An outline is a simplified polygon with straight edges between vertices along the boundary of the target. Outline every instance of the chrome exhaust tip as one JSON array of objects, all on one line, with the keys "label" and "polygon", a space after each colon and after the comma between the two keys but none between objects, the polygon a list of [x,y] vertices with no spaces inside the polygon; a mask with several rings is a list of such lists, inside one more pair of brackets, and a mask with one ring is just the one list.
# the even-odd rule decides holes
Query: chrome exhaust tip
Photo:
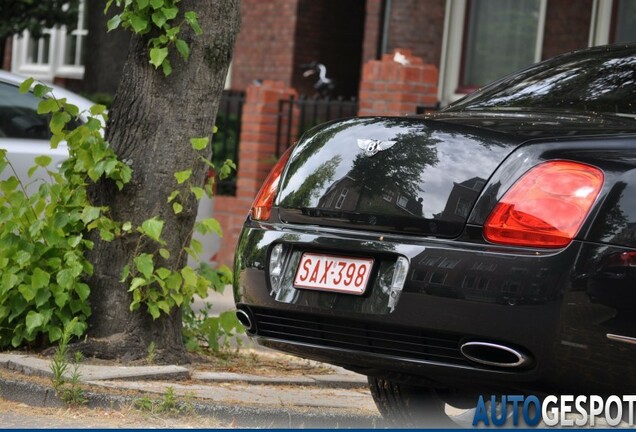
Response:
[{"label": "chrome exhaust tip", "polygon": [[248,333],[253,333],[255,329],[252,320],[250,316],[246,311],[240,309],[236,311],[236,316],[238,320],[245,328]]},{"label": "chrome exhaust tip", "polygon": [[526,366],[530,364],[532,360],[528,355],[517,349],[506,346],[501,344],[485,342],[475,342],[463,343],[460,348],[461,353],[468,359],[474,362],[489,366],[508,368],[518,368]]}]

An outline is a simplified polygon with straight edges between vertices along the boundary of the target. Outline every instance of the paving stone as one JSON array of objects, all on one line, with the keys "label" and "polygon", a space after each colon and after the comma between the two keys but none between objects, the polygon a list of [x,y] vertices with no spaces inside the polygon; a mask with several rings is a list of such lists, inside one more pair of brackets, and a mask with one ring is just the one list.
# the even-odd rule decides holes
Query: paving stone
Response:
[{"label": "paving stone", "polygon": [[242,374],[227,372],[210,372],[204,371],[198,372],[196,371],[191,374],[191,379],[212,382],[248,382],[252,384],[290,385],[312,385],[316,384],[316,380],[312,378],[304,376],[264,376],[248,374]]},{"label": "paving stone", "polygon": [[[122,366],[80,365],[80,373],[82,381],[107,380],[117,379],[121,380],[126,379],[132,379],[139,380],[148,379],[159,380],[163,379],[178,380],[189,379],[190,373],[188,369],[180,366],[136,366],[130,367]],[[51,361],[32,357],[15,355],[4,355],[0,359],[0,366],[25,374],[48,377],[53,376],[50,367]],[[67,371],[67,376],[71,375],[72,371]]]},{"label": "paving stone", "polygon": [[152,381],[137,382],[133,381],[96,381],[89,384],[109,388],[126,389],[160,394],[164,394],[170,386],[178,396],[189,396],[222,403],[234,403],[238,405],[247,405],[271,408],[323,408],[333,410],[355,410],[362,414],[377,415],[377,410],[368,389],[333,389],[306,387],[239,384],[238,383],[196,384],[169,383]]}]

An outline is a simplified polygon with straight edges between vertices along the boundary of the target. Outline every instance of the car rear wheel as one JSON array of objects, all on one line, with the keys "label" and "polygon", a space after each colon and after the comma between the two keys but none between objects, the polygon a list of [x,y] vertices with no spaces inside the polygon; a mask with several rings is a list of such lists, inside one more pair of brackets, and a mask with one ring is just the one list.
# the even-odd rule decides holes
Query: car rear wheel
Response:
[{"label": "car rear wheel", "polygon": [[445,413],[445,403],[433,388],[411,386],[379,378],[369,376],[368,380],[371,393],[377,407],[384,419],[394,426],[403,427],[439,427],[458,427]]}]

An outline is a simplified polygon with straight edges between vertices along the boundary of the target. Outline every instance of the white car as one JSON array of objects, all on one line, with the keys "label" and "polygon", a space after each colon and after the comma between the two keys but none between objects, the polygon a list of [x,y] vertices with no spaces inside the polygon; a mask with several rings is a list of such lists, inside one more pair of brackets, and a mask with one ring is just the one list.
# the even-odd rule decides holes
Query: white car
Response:
[{"label": "white car", "polygon": [[[38,172],[30,179],[28,175],[28,169],[34,165],[34,158],[40,155],[49,155],[53,160],[51,167],[59,166],[68,156],[67,146],[63,142],[54,150],[50,146],[49,116],[37,114],[38,103],[42,100],[31,93],[21,94],[18,86],[27,78],[0,70],[0,149],[7,149],[7,157],[19,179],[25,184],[35,184],[44,179],[42,170]],[[51,88],[55,98],[66,98],[68,103],[78,106],[81,112],[87,112],[94,103],[61,87],[47,84]],[[7,167],[0,175],[0,179],[5,179],[14,174],[11,167]]]}]

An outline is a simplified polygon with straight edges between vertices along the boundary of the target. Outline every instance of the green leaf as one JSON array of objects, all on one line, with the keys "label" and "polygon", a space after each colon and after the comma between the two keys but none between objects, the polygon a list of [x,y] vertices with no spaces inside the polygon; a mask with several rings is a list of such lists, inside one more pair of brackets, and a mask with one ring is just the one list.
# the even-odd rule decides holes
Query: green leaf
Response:
[{"label": "green leaf", "polygon": [[30,89],[34,81],[34,77],[29,77],[19,85],[19,91],[22,95],[23,94],[27,93]]},{"label": "green leaf", "polygon": [[176,190],[172,192],[168,198],[167,202],[169,203],[173,201],[180,193],[180,192]]},{"label": "green leaf", "polygon": [[170,258],[170,251],[164,248],[160,248],[159,251],[160,256],[166,260]]},{"label": "green leaf", "polygon": [[32,334],[34,330],[35,330],[43,325],[46,317],[42,314],[34,311],[29,311],[26,317],[26,329],[28,334]]},{"label": "green leaf", "polygon": [[150,238],[158,242],[161,242],[161,234],[164,224],[165,223],[155,217],[147,220],[142,223],[142,232]]},{"label": "green leaf", "polygon": [[37,113],[40,114],[45,114],[57,111],[59,110],[58,100],[52,98],[48,98],[43,100],[38,104]]},{"label": "green leaf", "polygon": [[172,206],[173,210],[175,214],[179,214],[183,211],[183,207],[180,203],[176,202],[174,202]]},{"label": "green leaf", "polygon": [[149,0],[136,0],[137,5],[140,10],[142,10],[149,6]]},{"label": "green leaf", "polygon": [[178,51],[184,59],[184,60],[188,60],[190,54],[190,50],[189,46],[184,40],[180,39],[176,39],[175,44],[176,47]]},{"label": "green leaf", "polygon": [[33,89],[33,93],[36,97],[41,98],[45,97],[44,96],[52,91],[52,88],[42,84],[36,84]]},{"label": "green leaf", "polygon": [[37,289],[36,289],[31,286],[24,284],[23,284],[18,287],[18,291],[22,294],[23,298],[28,302],[31,302],[35,297],[37,293]]},{"label": "green leaf", "polygon": [[171,291],[170,296],[174,301],[177,306],[181,306],[182,302],[183,304],[183,299],[184,299],[182,294],[178,292],[172,292]]},{"label": "green leaf", "polygon": [[[60,134],[68,122],[71,121],[71,116],[67,112],[59,111],[53,114],[49,123],[51,130],[55,134]],[[61,140],[65,139],[62,135]]]},{"label": "green leaf", "polygon": [[203,251],[203,246],[201,242],[199,240],[192,238],[191,241],[190,245],[193,250],[198,254],[201,254]]},{"label": "green leaf", "polygon": [[36,268],[33,273],[31,285],[35,289],[43,288],[48,287],[50,280],[50,274],[44,271],[39,268]]},{"label": "green leaf", "polygon": [[128,264],[123,267],[120,279],[120,282],[125,282],[128,278],[130,274],[130,265]]},{"label": "green leaf", "polygon": [[106,107],[104,105],[98,104],[94,104],[96,105],[91,106],[90,111],[91,114],[95,116],[98,115],[102,114],[106,111]]},{"label": "green leaf", "polygon": [[166,58],[168,54],[168,49],[166,48],[152,48],[150,51],[150,63],[156,67],[154,68],[157,68],[163,63]]},{"label": "green leaf", "polygon": [[119,26],[121,22],[121,16],[118,14],[109,19],[107,23],[107,31],[109,32],[119,27]]},{"label": "green leaf", "polygon": [[169,59],[166,58],[163,62],[162,64],[162,68],[164,75],[165,76],[169,76],[172,72],[172,67],[170,62]]},{"label": "green leaf", "polygon": [[164,15],[161,10],[158,10],[153,13],[151,17],[153,22],[156,26],[160,28],[163,27],[166,22],[166,19]]},{"label": "green leaf", "polygon": [[86,301],[88,298],[90,294],[90,287],[86,284],[82,283],[78,283],[75,288],[75,292],[77,293],[79,297],[82,301]]},{"label": "green leaf", "polygon": [[193,194],[194,194],[196,199],[199,200],[204,196],[205,192],[203,188],[192,186],[190,189]]},{"label": "green leaf", "polygon": [[194,11],[189,11],[184,14],[186,20],[196,34],[199,35],[203,32],[198,22],[197,15]]},{"label": "green leaf", "polygon": [[177,172],[174,175],[176,179],[178,184],[182,184],[190,178],[192,174],[192,169],[188,169],[183,171]]},{"label": "green leaf", "polygon": [[167,301],[163,300],[160,300],[157,304],[158,308],[162,310],[164,313],[169,314],[170,312],[170,306]]},{"label": "green leaf", "polygon": [[35,162],[38,166],[42,167],[46,167],[47,166],[51,163],[52,159],[50,156],[42,155],[35,158]]},{"label": "green leaf", "polygon": [[167,19],[174,19],[177,15],[179,10],[175,7],[167,7],[169,8],[163,7],[165,8],[161,8],[161,10]]},{"label": "green leaf", "polygon": [[147,279],[151,278],[152,274],[154,270],[153,256],[147,253],[143,253],[134,259],[136,267],[144,276]]},{"label": "green leaf", "polygon": [[19,182],[15,176],[13,176],[8,179],[4,181],[0,182],[0,190],[2,190],[7,195],[14,191],[19,185]]},{"label": "green leaf", "polygon": [[27,173],[29,178],[31,178],[32,177],[34,173],[39,167],[38,165],[37,165],[30,167]]},{"label": "green leaf", "polygon": [[196,286],[198,278],[194,270],[190,267],[184,267],[181,271],[181,275],[185,284],[191,286]]},{"label": "green leaf", "polygon": [[97,207],[90,206],[86,206],[83,210],[81,216],[81,220],[86,224],[87,224],[98,218],[100,216],[101,208]]},{"label": "green leaf", "polygon": [[190,141],[192,146],[194,150],[202,150],[207,147],[207,146],[209,142],[209,138],[207,137],[203,137],[201,138],[191,138]]},{"label": "green leaf", "polygon": [[211,233],[213,232],[222,237],[222,230],[220,224],[218,220],[213,218],[207,218],[198,222],[199,225],[203,227],[203,233],[202,230],[198,230],[203,234]]},{"label": "green leaf", "polygon": [[122,226],[122,231],[127,232],[129,232],[132,228],[132,223],[130,222],[125,222]]},{"label": "green leaf", "polygon": [[149,312],[153,319],[155,319],[159,318],[160,314],[159,310],[156,304],[150,303],[147,306]]},{"label": "green leaf", "polygon": [[75,277],[70,269],[64,269],[57,273],[56,278],[57,282],[59,286],[65,289],[70,289],[75,281]]},{"label": "green leaf", "polygon": [[153,9],[158,9],[164,5],[164,0],[150,0],[150,5],[151,5]]},{"label": "green leaf", "polygon": [[164,267],[162,267],[156,270],[156,272],[157,276],[162,280],[164,280],[169,277],[172,273],[171,271]]},{"label": "green leaf", "polygon": [[48,337],[50,342],[54,342],[58,340],[62,337],[62,331],[59,327],[55,326],[50,326],[48,329]]},{"label": "green leaf", "polygon": [[76,117],[79,115],[79,107],[78,107],[75,105],[68,103],[67,102],[64,106],[64,110],[70,114],[71,116]]},{"label": "green leaf", "polygon": [[144,17],[137,15],[134,14],[130,16],[130,23],[133,29],[136,33],[140,33],[144,32],[147,28],[148,26],[148,22]]},{"label": "green leaf", "polygon": [[147,285],[147,281],[143,278],[139,277],[132,278],[131,285],[128,291],[134,291],[141,286]]}]

